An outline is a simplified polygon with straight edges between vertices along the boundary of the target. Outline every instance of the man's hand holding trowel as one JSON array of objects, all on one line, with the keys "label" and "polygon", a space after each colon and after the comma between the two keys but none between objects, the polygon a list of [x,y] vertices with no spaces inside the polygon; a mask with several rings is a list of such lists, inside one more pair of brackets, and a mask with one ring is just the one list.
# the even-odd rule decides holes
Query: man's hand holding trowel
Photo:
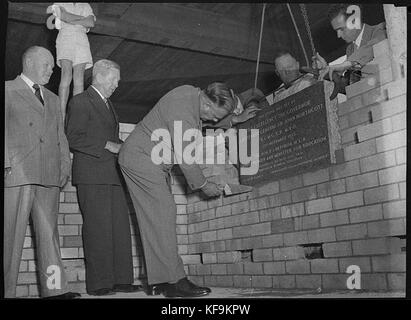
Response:
[{"label": "man's hand holding trowel", "polygon": [[206,181],[208,182],[200,189],[209,197],[215,197],[219,196],[224,192],[224,196],[234,195],[242,193],[249,192],[252,190],[252,187],[250,186],[241,185],[228,183],[224,185],[215,183],[210,181]]}]

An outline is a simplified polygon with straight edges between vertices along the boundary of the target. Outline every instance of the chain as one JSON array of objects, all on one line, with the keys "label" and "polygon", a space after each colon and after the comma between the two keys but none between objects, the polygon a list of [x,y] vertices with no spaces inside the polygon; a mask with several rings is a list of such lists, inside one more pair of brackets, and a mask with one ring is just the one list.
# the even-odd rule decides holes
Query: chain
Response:
[{"label": "chain", "polygon": [[306,7],[304,3],[302,3],[298,5],[300,5],[300,8],[304,21],[307,32],[309,38],[312,51],[313,55],[315,55],[316,51],[312,36],[310,27],[309,22],[308,15],[306,9]]}]

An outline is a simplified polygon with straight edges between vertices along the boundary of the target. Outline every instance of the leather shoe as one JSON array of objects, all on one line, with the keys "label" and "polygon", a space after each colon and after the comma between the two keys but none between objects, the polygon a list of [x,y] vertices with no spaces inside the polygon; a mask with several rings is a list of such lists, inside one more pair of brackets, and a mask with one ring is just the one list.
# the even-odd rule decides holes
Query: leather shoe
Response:
[{"label": "leather shoe", "polygon": [[112,295],[116,293],[111,289],[107,288],[102,288],[92,291],[88,292],[89,295],[97,296]]},{"label": "leather shoe", "polygon": [[163,292],[164,288],[164,287],[168,285],[168,283],[159,283],[157,284],[147,285],[144,289],[147,295],[151,296],[154,295],[159,295]]},{"label": "leather shoe", "polygon": [[133,292],[141,291],[142,290],[142,286],[141,285],[127,284],[116,284],[115,286],[114,284],[113,291],[116,292],[122,292],[126,293]]},{"label": "leather shoe", "polygon": [[200,289],[206,291],[207,293],[211,293],[211,289],[207,287],[201,287],[196,285],[192,282],[186,278],[184,278],[179,281],[184,282],[185,282],[190,288],[194,290],[198,290]]},{"label": "leather shoe", "polygon": [[208,295],[211,291],[211,288],[197,286],[186,278],[182,278],[177,283],[173,284],[168,284],[164,286],[162,292],[165,297],[199,297]]},{"label": "leather shoe", "polygon": [[72,292],[68,292],[60,295],[50,296],[49,296],[42,298],[45,299],[50,300],[67,299],[73,299],[81,297],[81,295],[80,293]]}]

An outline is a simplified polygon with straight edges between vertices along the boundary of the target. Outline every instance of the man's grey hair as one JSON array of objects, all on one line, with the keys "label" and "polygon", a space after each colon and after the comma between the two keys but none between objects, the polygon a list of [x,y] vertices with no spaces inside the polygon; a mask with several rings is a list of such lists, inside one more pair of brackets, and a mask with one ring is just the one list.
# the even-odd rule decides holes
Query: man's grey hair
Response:
[{"label": "man's grey hair", "polygon": [[27,59],[32,58],[36,55],[42,52],[44,53],[47,52],[52,56],[51,52],[47,49],[43,47],[39,46],[31,46],[25,50],[22,56],[22,65],[24,66],[27,60]]},{"label": "man's grey hair", "polygon": [[97,74],[100,74],[104,76],[110,71],[108,70],[116,69],[120,71],[120,67],[116,62],[106,59],[101,59],[94,63],[92,74],[94,80]]}]

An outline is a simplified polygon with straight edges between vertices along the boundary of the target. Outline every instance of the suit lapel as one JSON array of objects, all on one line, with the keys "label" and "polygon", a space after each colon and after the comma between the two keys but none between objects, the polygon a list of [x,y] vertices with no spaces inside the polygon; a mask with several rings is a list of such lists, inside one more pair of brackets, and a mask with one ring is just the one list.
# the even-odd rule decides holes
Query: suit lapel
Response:
[{"label": "suit lapel", "polygon": [[[22,80],[20,76],[17,76],[15,80],[16,88],[16,93],[23,97],[28,103],[31,108],[42,114],[44,113],[44,107],[29,87],[24,80]],[[44,91],[43,89],[43,95],[44,93],[45,89]]]},{"label": "suit lapel", "polygon": [[95,90],[90,86],[87,90],[88,95],[89,93],[89,98],[94,108],[101,118],[103,118],[106,123],[106,124],[111,126],[113,122],[113,119],[111,113],[108,109],[104,101],[103,100]]},{"label": "suit lapel", "polygon": [[364,24],[364,29],[362,39],[360,45],[360,47],[365,45],[370,41],[372,34],[372,27],[369,25],[365,23]]},{"label": "suit lapel", "polygon": [[119,124],[119,119],[114,107],[114,106],[109,98],[108,100],[107,98],[108,103],[110,107],[110,109],[114,117],[116,124],[117,127]]},{"label": "suit lapel", "polygon": [[[44,123],[47,124],[53,123],[55,116],[56,118],[56,114],[52,109],[56,107],[52,105],[51,97],[48,92],[43,88],[42,88],[44,100]],[[45,125],[43,132],[43,136],[47,130],[50,127],[46,126]],[[60,108],[59,104],[56,108]]]}]

